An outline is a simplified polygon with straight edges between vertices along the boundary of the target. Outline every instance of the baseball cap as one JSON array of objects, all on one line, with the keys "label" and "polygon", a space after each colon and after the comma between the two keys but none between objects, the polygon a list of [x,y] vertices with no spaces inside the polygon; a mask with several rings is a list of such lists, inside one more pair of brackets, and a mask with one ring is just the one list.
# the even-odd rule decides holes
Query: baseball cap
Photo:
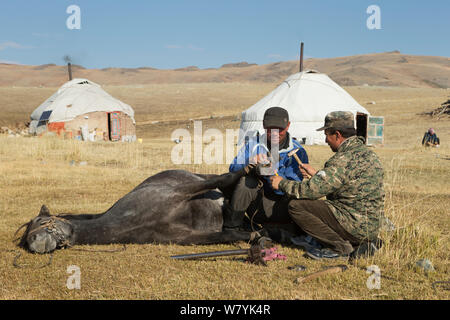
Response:
[{"label": "baseball cap", "polygon": [[289,116],[288,111],[280,107],[271,107],[265,111],[263,119],[263,126],[266,128],[275,127],[284,129],[285,128],[286,128],[289,122]]}]

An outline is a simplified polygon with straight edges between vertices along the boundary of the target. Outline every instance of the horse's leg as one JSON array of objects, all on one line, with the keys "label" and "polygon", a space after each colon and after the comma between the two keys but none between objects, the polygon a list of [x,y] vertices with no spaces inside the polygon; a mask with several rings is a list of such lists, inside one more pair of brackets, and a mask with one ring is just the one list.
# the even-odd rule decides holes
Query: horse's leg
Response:
[{"label": "horse's leg", "polygon": [[253,237],[252,232],[241,231],[229,230],[218,232],[198,232],[192,233],[184,238],[176,241],[177,244],[184,245],[190,245],[195,244],[199,245],[208,244],[212,244],[229,243],[241,241],[248,241]]},{"label": "horse's leg", "polygon": [[203,174],[195,173],[193,174],[203,179],[207,180],[218,177],[220,175],[216,174]]},{"label": "horse's leg", "polygon": [[222,190],[226,188],[231,185],[235,184],[240,178],[246,174],[245,170],[243,169],[239,171],[226,173],[203,181],[199,181],[193,182],[175,187],[175,191],[179,194],[189,197],[191,197],[207,190],[218,188]]},{"label": "horse's leg", "polygon": [[[219,187],[217,188],[225,195],[223,196],[227,199],[230,199],[236,186],[238,182],[237,180],[235,183],[227,184],[225,186]],[[202,178],[206,180],[208,180],[219,177],[219,175],[215,174],[198,174],[196,173],[195,175]]]}]

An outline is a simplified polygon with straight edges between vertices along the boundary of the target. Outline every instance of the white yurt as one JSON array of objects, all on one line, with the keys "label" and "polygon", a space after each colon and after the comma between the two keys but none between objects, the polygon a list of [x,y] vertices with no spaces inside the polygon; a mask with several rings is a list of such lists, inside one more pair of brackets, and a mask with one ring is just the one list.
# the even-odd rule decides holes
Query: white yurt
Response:
[{"label": "white yurt", "polygon": [[277,106],[285,109],[288,111],[291,124],[289,130],[290,134],[302,143],[307,145],[320,144],[325,144],[325,136],[323,131],[317,131],[315,130],[323,126],[326,114],[333,111],[351,111],[355,116],[355,123],[362,122],[356,117],[360,115],[366,127],[369,112],[363,107],[349,94],[342,88],[325,74],[312,70],[306,70],[290,76],[275,89],[262,99],[242,113],[240,129],[239,143],[243,142],[245,136],[253,136],[258,130],[261,135],[264,131],[262,124],[265,111],[269,108]]},{"label": "white yurt", "polygon": [[113,97],[102,89],[101,86],[87,79],[73,79],[62,86],[50,97],[31,113],[30,134],[41,134],[45,132],[54,132],[67,138],[73,138],[88,141],[104,140],[109,141],[136,141],[134,110],[127,104]]}]

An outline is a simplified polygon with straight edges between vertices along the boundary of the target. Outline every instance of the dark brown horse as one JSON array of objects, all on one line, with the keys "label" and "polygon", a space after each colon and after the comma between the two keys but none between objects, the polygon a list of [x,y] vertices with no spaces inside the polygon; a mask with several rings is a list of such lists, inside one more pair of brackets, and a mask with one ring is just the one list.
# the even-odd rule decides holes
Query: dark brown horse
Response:
[{"label": "dark brown horse", "polygon": [[200,175],[181,170],[174,170],[164,171],[148,178],[134,189],[116,202],[113,206],[104,213],[94,214],[61,214],[52,216],[46,206],[42,206],[39,215],[21,227],[27,227],[21,239],[19,245],[33,252],[42,253],[50,252],[56,249],[81,244],[146,243],[207,244],[233,242],[242,240],[246,241],[250,239],[251,232],[228,230],[222,231],[222,209],[224,198],[223,191],[232,186],[247,172],[243,169],[242,171],[220,175]]}]

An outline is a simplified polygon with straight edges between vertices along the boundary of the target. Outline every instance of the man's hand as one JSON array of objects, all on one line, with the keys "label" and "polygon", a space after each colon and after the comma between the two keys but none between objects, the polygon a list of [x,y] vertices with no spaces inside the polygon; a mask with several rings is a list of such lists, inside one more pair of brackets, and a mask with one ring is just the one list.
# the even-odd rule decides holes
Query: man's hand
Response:
[{"label": "man's hand", "polygon": [[248,165],[244,167],[245,176],[246,175],[250,175],[254,173],[257,166],[256,164],[249,163]]},{"label": "man's hand", "polygon": [[250,159],[249,163],[254,164],[267,164],[269,161],[266,154],[259,154]]},{"label": "man's hand", "polygon": [[313,167],[308,164],[300,164],[299,167],[300,171],[302,174],[304,179],[305,179],[309,178],[313,176],[318,172]]},{"label": "man's hand", "polygon": [[274,190],[278,190],[279,188],[279,183],[284,179],[280,176],[276,175],[272,176],[271,175],[270,179],[272,187]]}]

